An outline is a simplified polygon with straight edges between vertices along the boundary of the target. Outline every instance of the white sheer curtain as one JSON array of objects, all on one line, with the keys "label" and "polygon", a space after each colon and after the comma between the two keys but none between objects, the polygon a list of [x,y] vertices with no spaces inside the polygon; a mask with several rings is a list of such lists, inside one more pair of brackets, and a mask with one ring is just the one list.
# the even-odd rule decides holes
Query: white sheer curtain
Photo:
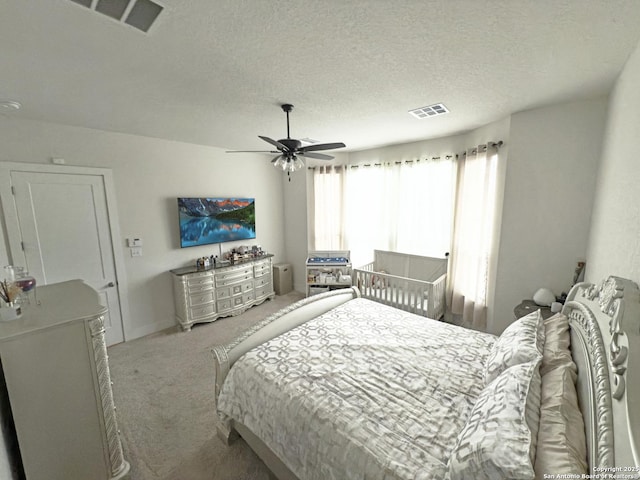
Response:
[{"label": "white sheer curtain", "polygon": [[361,265],[370,261],[374,248],[439,257],[450,251],[448,294],[448,303],[453,314],[461,317],[462,324],[478,329],[486,329],[486,322],[491,260],[496,252],[496,241],[494,237],[497,194],[498,151],[495,143],[470,149],[457,159],[447,158],[384,164],[316,168],[314,172],[314,228],[315,250],[351,250],[353,265]]},{"label": "white sheer curtain", "polygon": [[449,158],[367,165],[350,166],[335,172],[328,168],[314,170],[315,248],[319,250],[330,249],[351,249],[352,261],[356,266],[370,261],[374,249],[379,249],[441,257],[450,250],[453,210],[453,199],[455,172],[453,160]]},{"label": "white sheer curtain", "polygon": [[453,159],[436,159],[423,162],[406,164],[397,170],[396,191],[394,195],[396,199],[396,217],[393,232],[396,236],[390,240],[391,250],[437,257],[443,257],[450,250],[453,213],[454,185],[455,173]]},{"label": "white sheer curtain", "polygon": [[389,225],[392,214],[392,206],[387,203],[392,191],[391,178],[385,174],[385,167],[380,166],[353,166],[348,170],[345,185],[345,248],[351,251],[353,265],[361,265],[373,260],[373,249],[383,249],[388,243],[390,230]]},{"label": "white sheer curtain", "polygon": [[457,162],[457,180],[454,216],[454,229],[449,274],[449,290],[451,310],[454,315],[461,315],[463,324],[482,330],[486,329],[487,304],[488,300],[488,287],[490,280],[490,262],[496,248],[494,234],[494,228],[497,193],[497,170],[498,164],[497,147],[493,145],[481,145],[476,148],[469,150]]},{"label": "white sheer curtain", "polygon": [[344,249],[344,191],[344,174],[345,168],[341,166],[317,167],[314,172],[314,205],[313,209],[314,215],[314,240],[315,250],[339,250]]}]

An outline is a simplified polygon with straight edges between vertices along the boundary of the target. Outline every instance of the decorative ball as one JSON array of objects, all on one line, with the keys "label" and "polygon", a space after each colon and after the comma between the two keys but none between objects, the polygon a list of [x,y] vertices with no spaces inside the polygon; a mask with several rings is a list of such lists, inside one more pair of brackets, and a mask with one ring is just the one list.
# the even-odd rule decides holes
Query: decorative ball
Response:
[{"label": "decorative ball", "polygon": [[535,293],[533,297],[533,301],[540,306],[549,306],[556,301],[556,298],[552,291],[546,288],[539,288]]}]

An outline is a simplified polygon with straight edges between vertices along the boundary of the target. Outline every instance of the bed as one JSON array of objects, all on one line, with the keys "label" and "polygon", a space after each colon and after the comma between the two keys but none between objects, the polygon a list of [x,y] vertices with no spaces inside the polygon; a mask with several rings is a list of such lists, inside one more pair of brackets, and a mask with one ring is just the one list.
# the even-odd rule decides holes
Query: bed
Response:
[{"label": "bed", "polygon": [[499,336],[467,330],[362,298],[356,286],[307,298],[267,318],[228,345],[214,347],[216,419],[218,435],[227,443],[240,434],[280,480],[347,479],[569,478],[638,478],[640,435],[640,370],[632,368],[640,353],[640,293],[634,282],[611,276],[599,286],[582,283],[572,289],[561,313],[545,321],[537,311],[517,320]]},{"label": "bed", "polygon": [[359,289],[363,297],[426,317],[439,319],[444,315],[445,305],[445,291],[448,259],[431,257],[379,250],[374,250],[374,261],[353,270],[354,278],[354,283]]}]

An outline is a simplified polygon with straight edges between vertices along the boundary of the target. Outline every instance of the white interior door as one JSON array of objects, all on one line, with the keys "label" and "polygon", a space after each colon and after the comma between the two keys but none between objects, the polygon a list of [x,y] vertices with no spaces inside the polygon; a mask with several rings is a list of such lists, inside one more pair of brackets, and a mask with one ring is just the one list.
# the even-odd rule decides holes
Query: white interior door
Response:
[{"label": "white interior door", "polygon": [[9,237],[20,235],[20,242],[10,241],[10,245],[21,244],[27,269],[36,279],[38,285],[53,283],[74,279],[81,279],[98,291],[102,302],[109,310],[105,323],[107,345],[123,342],[123,329],[117,283],[113,249],[105,190],[104,177],[98,174],[57,173],[25,171],[11,171],[11,182],[20,232],[7,231]]}]

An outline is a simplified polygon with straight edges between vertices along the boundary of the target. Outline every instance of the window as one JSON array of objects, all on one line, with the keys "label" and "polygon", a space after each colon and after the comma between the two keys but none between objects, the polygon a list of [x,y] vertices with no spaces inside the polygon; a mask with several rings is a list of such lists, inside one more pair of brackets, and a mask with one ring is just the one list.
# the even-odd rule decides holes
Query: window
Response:
[{"label": "window", "polygon": [[453,213],[454,181],[454,164],[451,158],[397,163],[317,168],[314,173],[314,227],[315,250],[343,249],[351,250],[353,265],[369,262],[374,249],[397,251],[422,255],[441,257],[450,249]]}]

